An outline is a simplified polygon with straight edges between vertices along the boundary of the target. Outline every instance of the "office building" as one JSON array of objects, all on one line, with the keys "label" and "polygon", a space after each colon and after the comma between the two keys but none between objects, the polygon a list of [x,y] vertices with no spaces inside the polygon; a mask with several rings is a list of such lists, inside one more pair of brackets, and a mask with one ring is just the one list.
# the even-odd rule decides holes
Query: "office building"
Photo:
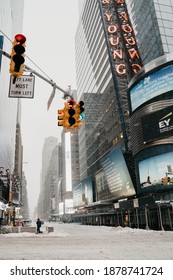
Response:
[{"label": "office building", "polygon": [[[4,170],[8,169],[11,175],[15,172],[15,180],[13,180],[12,189],[12,203],[19,205],[21,199],[20,195],[21,189],[19,191],[19,185],[22,181],[22,172],[21,168],[22,160],[22,145],[21,141],[20,118],[20,114],[21,106],[20,102],[16,99],[8,97],[9,89],[10,76],[9,71],[10,60],[4,56],[0,52],[0,166],[4,168]],[[12,45],[11,41],[13,41],[15,34],[22,33],[23,19],[23,13],[24,3],[22,0],[10,1],[0,0],[0,48],[6,52],[10,54],[11,53]],[[9,187],[8,182],[6,186],[3,184],[2,188],[7,188],[9,193]],[[7,203],[9,198],[9,194],[8,195],[3,202]],[[5,216],[4,219],[5,222]]]},{"label": "office building", "polygon": [[165,54],[173,53],[173,16],[172,18],[173,10],[173,2],[170,0],[142,0],[138,1],[132,0],[126,0],[131,20],[134,28],[135,34],[138,44],[139,51],[144,65],[148,63],[152,60]]},{"label": "office building", "polygon": [[83,126],[79,131],[79,155],[80,177],[81,180],[98,172],[101,170],[100,163],[100,159],[108,153],[115,147],[120,145],[123,153],[130,153],[129,124],[129,113],[127,93],[128,83],[133,75],[142,67],[141,62],[129,17],[123,14],[127,14],[126,5],[120,5],[118,1],[98,1],[84,1],[79,5],[80,17],[75,39],[76,51],[77,94],[79,100],[83,99],[86,107],[85,110],[86,117],[83,122]]},{"label": "office building", "polygon": [[[11,99],[8,97],[9,87],[9,81],[10,77],[9,70],[9,66],[10,62],[8,58],[5,57],[0,54],[1,58],[0,73],[0,119],[0,155],[0,165],[10,169],[11,173],[14,168],[15,146],[16,131],[17,111],[18,102],[17,99]],[[0,33],[0,37],[1,45],[2,49],[8,53],[11,53],[12,46],[11,41],[7,38],[14,39],[15,34],[22,32],[23,16],[23,9],[24,5],[23,1],[19,0],[15,1],[8,1],[0,0],[0,24],[1,28]]]},{"label": "office building", "polygon": [[22,197],[21,201],[22,199],[22,204],[20,212],[20,214],[23,218],[25,220],[29,220],[30,218],[29,203],[28,198],[27,183],[26,179],[25,174],[26,173],[22,172]]},{"label": "office building", "polygon": [[[51,197],[51,190],[53,194],[53,190],[50,189],[55,187],[52,184],[52,177],[56,175],[52,175],[55,173],[57,174],[58,165],[57,164],[58,159],[57,158],[57,152],[56,152],[54,157],[53,152],[58,143],[58,139],[52,136],[45,138],[44,144],[42,150],[42,166],[40,184],[40,192],[37,207],[37,212],[38,216],[43,218],[48,219],[50,215],[50,211],[51,207],[50,205]],[[52,170],[52,163],[53,161],[55,171]]]},{"label": "office building", "polygon": [[[95,172],[99,167],[99,159],[107,152],[112,149],[115,145],[119,143],[124,151],[126,150],[128,143],[127,135],[129,129],[127,121],[128,117],[127,98],[126,94],[127,84],[127,74],[119,79],[119,84],[115,89],[114,85],[117,81],[114,71],[113,61],[109,54],[110,46],[108,46],[107,37],[105,36],[106,28],[104,23],[105,19],[102,10],[101,3],[98,1],[83,1],[80,5],[80,18],[75,38],[76,51],[77,95],[79,99],[84,101],[86,106],[85,111],[86,118],[83,122],[83,127],[79,131],[79,155],[80,179],[83,179]],[[117,98],[119,104],[121,103],[123,107],[117,106]],[[90,159],[86,154],[89,154]],[[120,92],[120,86],[121,88],[121,95]]]},{"label": "office building", "polygon": [[[98,136],[94,143],[93,148],[86,156],[87,170],[89,161],[92,165],[94,180],[93,206],[92,210],[96,207],[96,203],[100,204],[100,213],[97,218],[86,216],[82,218],[84,223],[115,224],[124,225],[124,219],[131,226],[134,224],[139,227],[146,227],[148,211],[146,205],[153,205],[154,198],[150,195],[150,199],[142,196],[138,202],[135,197],[138,193],[134,161],[132,153],[132,141],[130,123],[130,112],[128,96],[128,85],[131,80],[136,81],[136,76],[140,77],[141,69],[143,65],[160,56],[172,51],[172,20],[170,16],[172,13],[172,5],[171,1],[127,1],[110,1],[83,1],[80,4],[80,18],[76,36],[76,58],[77,80],[77,92],[80,99],[83,93],[90,95],[94,93],[100,94],[100,103],[102,110],[100,111],[102,128],[97,126],[90,136],[94,137]],[[123,168],[127,167],[135,189],[135,193],[131,187],[131,182],[127,188],[125,193],[120,193],[114,196],[114,189],[118,183],[121,190],[120,177],[113,176],[112,171],[121,175],[121,171],[119,171],[116,162],[120,159],[119,163],[123,163],[122,153],[125,160],[125,164]],[[150,227],[161,228],[161,222],[156,203],[154,213],[150,215]],[[115,212],[117,216],[109,214],[106,217],[101,213],[105,205],[103,201],[109,205],[109,213]],[[79,148],[80,150],[80,139],[85,139],[85,137],[82,138],[82,133],[88,133],[85,129],[86,118],[83,129],[79,130]],[[89,138],[86,138],[86,151],[89,147]],[[168,220],[164,227],[170,226],[170,219],[163,217]],[[128,12],[126,9],[126,2],[128,5]],[[172,167],[169,164],[169,173]],[[79,155],[83,159],[84,154]],[[121,201],[126,198],[127,202]],[[99,164],[96,166],[97,158]],[[139,216],[143,218],[139,221]],[[153,65],[150,69],[154,70]],[[122,154],[119,153],[119,147]],[[89,176],[88,172],[85,176]],[[125,75],[120,75],[124,72]],[[80,178],[84,181],[85,178]]]},{"label": "office building", "polygon": [[[132,151],[135,163],[137,189],[138,197],[148,196],[154,200],[148,199],[147,205],[151,205],[148,214],[155,228],[166,229],[172,229],[171,210],[173,198],[172,169],[173,163],[171,157],[173,146],[172,131],[171,127],[172,121],[172,98],[173,86],[172,82],[173,46],[173,21],[172,17],[173,11],[173,5],[172,1],[153,0],[143,1],[139,1],[127,0],[131,18],[133,23],[140,53],[144,63],[143,69],[130,81],[129,88],[130,110],[130,125],[132,145]],[[161,217],[157,217],[157,212],[159,212]]]}]

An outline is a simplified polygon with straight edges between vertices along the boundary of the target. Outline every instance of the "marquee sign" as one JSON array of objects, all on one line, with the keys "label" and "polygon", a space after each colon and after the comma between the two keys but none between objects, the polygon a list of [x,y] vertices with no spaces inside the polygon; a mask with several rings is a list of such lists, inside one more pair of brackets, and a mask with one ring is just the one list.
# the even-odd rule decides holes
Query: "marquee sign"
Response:
[{"label": "marquee sign", "polygon": [[[140,56],[138,50],[135,37],[131,23],[129,17],[126,5],[125,0],[102,0],[102,7],[104,15],[109,42],[112,52],[113,59],[115,64],[115,70],[118,75],[127,75],[130,70],[130,76],[132,77],[142,68],[142,64]],[[111,8],[114,6],[115,7],[115,11]]]}]

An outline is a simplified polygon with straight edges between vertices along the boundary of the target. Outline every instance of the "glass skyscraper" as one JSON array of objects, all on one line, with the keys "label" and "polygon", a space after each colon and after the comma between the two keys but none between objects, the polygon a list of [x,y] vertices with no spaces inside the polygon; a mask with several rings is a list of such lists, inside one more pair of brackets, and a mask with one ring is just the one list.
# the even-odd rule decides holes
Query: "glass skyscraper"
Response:
[{"label": "glass skyscraper", "polygon": [[[137,187],[138,179],[135,173],[134,158],[132,155],[132,135],[129,128],[130,118],[130,110],[128,98],[128,84],[141,74],[143,70],[133,78],[129,75],[130,70],[126,69],[126,78],[118,80],[119,73],[116,73],[117,85],[114,81],[114,77],[110,58],[113,56],[115,64],[121,62],[123,68],[122,56],[130,53],[130,60],[133,64],[134,55],[141,59],[141,67],[166,54],[173,52],[173,21],[172,17],[173,13],[173,2],[169,0],[165,1],[161,0],[100,0],[79,0],[80,4],[79,8],[80,14],[79,24],[76,35],[76,56],[77,90],[78,98],[84,100],[86,107],[86,116],[83,122],[83,126],[79,131],[79,160],[81,168],[81,181],[90,175],[95,177],[94,190],[96,194],[99,188],[102,193],[101,199],[106,200],[106,184],[105,173],[99,163],[104,158],[108,159],[111,153],[114,148],[120,147],[123,154],[133,182],[134,186]],[[140,215],[145,216],[145,204],[150,203],[154,205],[154,196],[150,196],[151,200],[141,198],[139,194],[139,199]],[[128,210],[133,208],[133,197],[130,197],[128,202],[120,203],[117,207],[117,217],[124,209]],[[119,91],[117,96],[117,88],[124,83],[124,91]],[[159,223],[154,218],[150,217],[152,221],[153,225]],[[92,222],[86,213],[86,222],[92,223]],[[103,220],[101,216],[97,218],[102,225]],[[150,175],[149,175],[146,183],[148,184],[150,180]],[[128,13],[124,10],[127,3]],[[108,47],[108,39],[112,46]],[[120,114],[119,106],[122,110],[122,114]],[[93,118],[97,111],[97,118]],[[114,187],[118,180],[114,180]],[[137,47],[135,52],[135,43],[137,43]],[[125,135],[123,128],[123,123],[126,133]],[[113,202],[119,202],[120,198]],[[111,218],[115,220],[115,214]],[[125,41],[125,48],[122,47]],[[129,62],[126,55],[126,62]],[[94,95],[99,98],[93,98]],[[136,91],[137,99],[138,101],[138,96]],[[99,183],[97,187],[97,180]],[[135,36],[132,35],[133,31]]]},{"label": "glass skyscraper", "polygon": [[[95,0],[84,0],[83,5],[80,9],[80,18],[76,34],[75,42],[76,50],[76,70],[77,90],[77,94],[79,99],[84,91],[90,93],[97,92],[102,93],[108,86],[111,81],[112,77],[110,69],[109,61],[103,27],[98,2]],[[81,1],[79,0],[79,4],[81,7]]]},{"label": "glass skyscraper", "polygon": [[151,60],[168,53],[173,53],[173,1],[171,0],[126,0],[131,20],[133,24],[140,54],[143,61],[144,65],[151,61]]},{"label": "glass skyscraper", "polygon": [[[115,146],[119,144],[124,152],[128,149],[129,122],[128,121],[129,116],[127,96],[127,87],[129,79],[129,71],[124,76],[119,74],[114,75],[116,67],[111,56],[114,52],[114,59],[120,63],[121,57],[126,54],[124,50],[120,53],[114,51],[116,45],[116,41],[111,40],[112,46],[109,48],[106,30],[107,28],[111,34],[111,28],[106,27],[105,22],[109,21],[105,18],[105,14],[102,12],[101,1],[94,0],[85,0],[79,3],[80,17],[75,39],[76,53],[76,69],[77,91],[78,100],[84,99],[86,107],[86,117],[83,122],[83,126],[79,131],[79,162],[81,179],[100,169],[98,161],[102,156],[108,152]],[[116,27],[118,15],[114,11],[114,21],[111,20],[112,26]],[[119,38],[119,49],[123,48],[122,38]],[[115,3],[111,2],[108,8],[110,9]],[[118,27],[118,36],[120,33],[120,27]]]}]

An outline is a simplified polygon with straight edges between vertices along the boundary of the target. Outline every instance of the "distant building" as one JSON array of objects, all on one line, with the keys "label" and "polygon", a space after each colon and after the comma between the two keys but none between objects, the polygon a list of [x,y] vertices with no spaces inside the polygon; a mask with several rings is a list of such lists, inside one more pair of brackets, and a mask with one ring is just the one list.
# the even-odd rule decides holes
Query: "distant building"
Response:
[{"label": "distant building", "polygon": [[29,203],[28,199],[27,184],[26,178],[24,173],[23,171],[22,182],[22,197],[21,199],[22,203],[21,207],[20,214],[23,218],[25,220],[29,220],[30,218]]},{"label": "distant building", "polygon": [[[48,219],[50,215],[50,205],[51,195],[50,197],[51,190],[51,186],[52,180],[54,175],[52,175],[53,170],[52,169],[52,162],[53,152],[58,143],[58,139],[54,137],[50,136],[51,137],[46,138],[43,146],[42,153],[42,163],[41,180],[40,193],[37,206],[37,212],[39,217],[46,219]],[[58,165],[56,164],[57,158],[56,154],[55,157],[55,161],[53,158],[54,163],[54,167],[57,173],[57,171]]]}]

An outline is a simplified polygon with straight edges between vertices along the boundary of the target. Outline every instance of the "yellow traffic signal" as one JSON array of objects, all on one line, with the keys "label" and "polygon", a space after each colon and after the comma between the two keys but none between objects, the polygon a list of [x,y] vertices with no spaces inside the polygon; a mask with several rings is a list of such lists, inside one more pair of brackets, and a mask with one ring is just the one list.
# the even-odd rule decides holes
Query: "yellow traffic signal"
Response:
[{"label": "yellow traffic signal", "polygon": [[61,109],[57,111],[58,116],[58,120],[61,120],[59,121],[58,122],[58,126],[63,126],[64,122],[64,111],[65,110]]},{"label": "yellow traffic signal", "polygon": [[82,125],[82,120],[84,117],[84,113],[83,115],[84,110],[83,105],[84,107],[84,103],[85,102],[81,101],[75,105],[74,110],[75,108],[75,113],[74,117],[76,121],[76,122],[74,126],[77,127],[81,127]]},{"label": "yellow traffic signal", "polygon": [[79,115],[83,113],[84,111],[84,107],[83,109],[84,103],[83,101],[78,102],[80,103],[76,103],[75,109],[76,107],[76,113],[80,114]]},{"label": "yellow traffic signal", "polygon": [[64,109],[58,110],[58,117],[59,123],[58,121],[58,126],[62,126],[67,129],[71,129],[79,127],[83,126],[82,125],[82,119],[80,113],[84,111],[84,108],[80,107],[85,103],[77,103],[76,105],[76,102],[72,100],[68,101],[64,105]]},{"label": "yellow traffic signal", "polygon": [[171,178],[167,176],[165,177],[164,177],[161,179],[163,187],[164,186],[168,186],[173,184],[173,182],[172,178]]},{"label": "yellow traffic signal", "polygon": [[168,185],[172,185],[172,178],[168,177],[167,178],[167,183]]},{"label": "yellow traffic signal", "polygon": [[58,126],[61,126],[66,127],[66,124],[65,124],[67,120],[66,112],[65,108],[63,109],[61,109],[57,111],[58,115],[58,121],[59,119],[58,124]]},{"label": "yellow traffic signal", "polygon": [[167,177],[164,177],[161,179],[162,183],[163,186],[167,186],[167,183],[168,181]]},{"label": "yellow traffic signal", "polygon": [[25,52],[25,46],[26,38],[25,36],[21,34],[17,34],[15,37],[12,47],[11,60],[10,64],[10,68],[9,70],[12,76],[17,77],[21,76],[23,74],[24,66],[25,58],[24,60]]},{"label": "yellow traffic signal", "polygon": [[63,126],[64,128],[68,128],[72,125],[73,121],[73,120],[70,119],[72,114],[71,109],[68,103],[65,103],[64,106],[64,108],[57,111],[58,115],[58,121],[59,119],[58,126]]}]

